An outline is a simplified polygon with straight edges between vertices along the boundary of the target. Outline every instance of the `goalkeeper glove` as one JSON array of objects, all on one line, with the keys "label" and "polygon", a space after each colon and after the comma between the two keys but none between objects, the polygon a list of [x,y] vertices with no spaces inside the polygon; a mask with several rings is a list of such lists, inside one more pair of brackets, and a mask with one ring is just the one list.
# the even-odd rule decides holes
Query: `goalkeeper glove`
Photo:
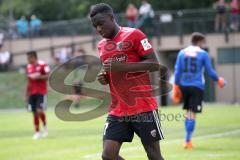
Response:
[{"label": "goalkeeper glove", "polygon": [[179,104],[181,100],[182,96],[180,89],[178,85],[173,85],[173,91],[172,100],[174,104]]},{"label": "goalkeeper glove", "polygon": [[219,88],[223,88],[226,84],[226,82],[223,77],[219,77],[218,82],[217,80],[217,84]]}]

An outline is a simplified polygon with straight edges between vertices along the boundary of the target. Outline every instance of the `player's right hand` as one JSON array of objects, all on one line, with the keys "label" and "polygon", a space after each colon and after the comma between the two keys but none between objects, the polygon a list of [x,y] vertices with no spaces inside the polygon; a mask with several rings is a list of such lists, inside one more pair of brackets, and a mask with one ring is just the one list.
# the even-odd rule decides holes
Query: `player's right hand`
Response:
[{"label": "player's right hand", "polygon": [[179,104],[181,100],[182,96],[180,89],[178,85],[174,85],[173,87],[173,91],[172,100],[174,104]]},{"label": "player's right hand", "polygon": [[97,79],[102,85],[106,85],[109,84],[109,80],[108,80],[106,72],[102,72],[97,75]]},{"label": "player's right hand", "polygon": [[38,79],[40,77],[40,73],[31,73],[33,74],[29,74],[28,77],[32,79]]},{"label": "player's right hand", "polygon": [[218,82],[217,80],[217,84],[219,88],[223,88],[226,84],[226,82],[224,78],[223,77],[219,77]]}]

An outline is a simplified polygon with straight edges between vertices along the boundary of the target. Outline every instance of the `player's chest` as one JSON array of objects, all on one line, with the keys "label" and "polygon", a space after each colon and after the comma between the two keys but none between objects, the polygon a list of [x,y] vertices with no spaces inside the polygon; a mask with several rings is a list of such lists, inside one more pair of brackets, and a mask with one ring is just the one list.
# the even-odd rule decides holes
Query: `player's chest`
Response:
[{"label": "player's chest", "polygon": [[109,58],[114,58],[115,61],[122,62],[130,62],[139,60],[139,57],[135,50],[133,41],[131,40],[125,39],[127,40],[111,41],[107,41],[103,43],[103,44],[99,46],[100,56],[101,61],[104,61]]},{"label": "player's chest", "polygon": [[27,72],[28,74],[35,73],[42,73],[42,67],[38,65],[36,66],[28,66],[27,68]]}]

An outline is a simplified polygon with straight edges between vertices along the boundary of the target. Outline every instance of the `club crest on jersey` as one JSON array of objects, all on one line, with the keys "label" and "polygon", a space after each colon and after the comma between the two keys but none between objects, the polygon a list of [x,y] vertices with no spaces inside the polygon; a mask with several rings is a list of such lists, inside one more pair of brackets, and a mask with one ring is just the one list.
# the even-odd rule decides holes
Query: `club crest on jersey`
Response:
[{"label": "club crest on jersey", "polygon": [[157,133],[155,129],[150,132],[153,137],[156,137]]},{"label": "club crest on jersey", "polygon": [[117,45],[117,50],[122,51],[123,47],[123,43],[122,42],[118,42]]},{"label": "club crest on jersey", "polygon": [[142,40],[141,39],[141,43],[145,51],[152,48],[152,45],[149,43],[147,38],[146,38]]},{"label": "club crest on jersey", "polygon": [[125,51],[132,47],[132,43],[129,41],[125,41],[121,42],[118,42],[116,46],[118,51]]}]

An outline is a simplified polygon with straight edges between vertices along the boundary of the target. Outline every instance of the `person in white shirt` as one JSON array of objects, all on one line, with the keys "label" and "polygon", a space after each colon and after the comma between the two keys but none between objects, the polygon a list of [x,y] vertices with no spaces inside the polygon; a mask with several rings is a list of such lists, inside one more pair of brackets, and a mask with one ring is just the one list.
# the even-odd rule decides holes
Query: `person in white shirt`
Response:
[{"label": "person in white shirt", "polygon": [[143,32],[147,34],[150,39],[153,36],[154,32],[154,30],[153,19],[155,15],[152,7],[150,3],[147,2],[147,0],[142,0],[142,4],[139,9],[139,18],[136,25],[136,28],[140,28]]},{"label": "person in white shirt", "polygon": [[72,56],[71,53],[72,55],[72,49],[68,46],[64,46],[66,47],[63,47],[60,51],[55,54],[55,60],[57,65],[62,64],[68,61]]},{"label": "person in white shirt", "polygon": [[143,16],[147,16],[153,18],[154,16],[154,14],[151,4],[150,4],[145,0],[143,0],[142,2],[142,6],[141,4],[139,11],[139,14]]},{"label": "person in white shirt", "polygon": [[11,56],[9,52],[3,49],[3,47],[1,43],[0,46],[0,71],[7,71],[10,63]]}]

